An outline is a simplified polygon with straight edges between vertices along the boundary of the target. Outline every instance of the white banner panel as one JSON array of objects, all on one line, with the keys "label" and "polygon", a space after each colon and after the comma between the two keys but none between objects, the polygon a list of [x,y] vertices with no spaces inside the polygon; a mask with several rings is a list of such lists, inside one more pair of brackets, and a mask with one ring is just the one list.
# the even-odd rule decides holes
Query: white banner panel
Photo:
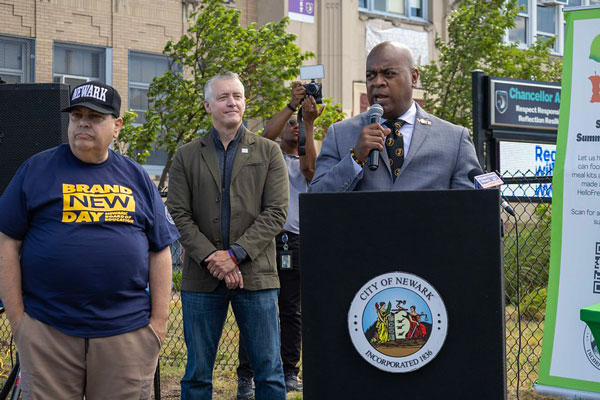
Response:
[{"label": "white banner panel", "polygon": [[425,65],[429,63],[429,33],[424,31],[419,31],[401,28],[393,28],[382,30],[373,28],[367,24],[366,29],[366,55],[370,52],[373,47],[384,41],[393,41],[401,43],[405,45],[411,50],[416,64],[419,65]]},{"label": "white banner panel", "polygon": [[579,319],[579,310],[585,306],[600,303],[600,286],[596,292],[593,284],[596,246],[596,242],[600,242],[600,128],[600,103],[589,102],[593,94],[591,81],[587,78],[600,68],[600,64],[589,58],[591,41],[599,32],[600,20],[582,20],[573,22],[573,57],[572,72],[571,101],[570,106],[571,116],[569,120],[564,169],[563,192],[563,217],[560,280],[556,318],[555,333],[550,375],[592,381],[600,381],[600,366],[596,367],[590,362],[582,346],[586,324]]},{"label": "white banner panel", "polygon": [[600,8],[589,7],[566,11],[567,30],[562,85],[562,95],[553,188],[552,236],[549,287],[542,355],[537,390],[547,394],[562,394],[566,388],[582,399],[600,398],[600,353],[588,327],[580,318],[580,310],[584,307],[600,303],[600,78],[597,73],[600,69]]}]

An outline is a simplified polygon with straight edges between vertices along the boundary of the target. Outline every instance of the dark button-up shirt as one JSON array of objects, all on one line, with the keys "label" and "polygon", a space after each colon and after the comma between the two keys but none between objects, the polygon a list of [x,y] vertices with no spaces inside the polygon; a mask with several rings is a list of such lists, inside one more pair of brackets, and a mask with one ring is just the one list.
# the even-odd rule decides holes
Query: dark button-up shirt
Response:
[{"label": "dark button-up shirt", "polygon": [[246,251],[240,246],[236,244],[230,245],[230,221],[231,217],[230,196],[230,187],[232,171],[234,163],[238,145],[240,141],[244,126],[240,126],[235,137],[229,144],[226,150],[220,139],[217,130],[213,127],[210,132],[215,142],[216,150],[221,177],[222,198],[221,205],[221,232],[224,249],[231,248],[236,257],[238,262],[242,262],[247,256]]}]

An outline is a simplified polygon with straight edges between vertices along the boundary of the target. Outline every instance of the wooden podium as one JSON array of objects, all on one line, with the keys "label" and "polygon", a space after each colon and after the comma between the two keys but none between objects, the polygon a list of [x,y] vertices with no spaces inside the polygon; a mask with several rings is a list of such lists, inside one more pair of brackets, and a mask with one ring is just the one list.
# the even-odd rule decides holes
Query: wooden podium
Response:
[{"label": "wooden podium", "polygon": [[[457,190],[447,191],[321,193],[301,194],[300,199],[303,338],[303,354],[302,363],[305,400],[330,399],[476,399],[497,400],[506,399],[505,346],[503,271],[501,256],[501,222],[499,214],[499,195],[497,190]],[[440,350],[426,365],[411,372],[395,373],[384,371],[367,362],[354,346],[349,331],[349,311],[353,300],[363,285],[375,277],[396,271],[416,275],[431,284],[441,296],[447,312],[447,332]],[[435,317],[428,329],[436,329]]]}]

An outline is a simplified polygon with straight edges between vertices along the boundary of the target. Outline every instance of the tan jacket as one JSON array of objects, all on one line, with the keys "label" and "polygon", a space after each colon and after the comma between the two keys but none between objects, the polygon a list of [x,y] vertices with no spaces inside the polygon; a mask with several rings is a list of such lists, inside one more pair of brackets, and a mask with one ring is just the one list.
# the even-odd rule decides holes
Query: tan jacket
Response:
[{"label": "tan jacket", "polygon": [[[248,253],[247,259],[239,265],[244,281],[244,289],[257,290],[279,287],[274,238],[282,229],[286,219],[289,193],[286,167],[280,150],[276,143],[244,129],[237,151],[232,171],[230,190],[231,208],[230,231],[230,244],[237,243]],[[213,137],[210,133],[178,149],[169,172],[169,184],[167,205],[181,235],[181,242],[185,249],[182,285],[182,290],[198,292],[211,292],[220,282],[209,273],[203,260],[216,250],[223,249],[221,233],[221,176]]]}]

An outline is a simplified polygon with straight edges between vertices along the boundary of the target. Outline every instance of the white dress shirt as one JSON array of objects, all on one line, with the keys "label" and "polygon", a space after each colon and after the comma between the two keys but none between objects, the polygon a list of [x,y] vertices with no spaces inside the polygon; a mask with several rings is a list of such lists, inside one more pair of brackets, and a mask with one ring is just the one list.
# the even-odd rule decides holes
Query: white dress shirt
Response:
[{"label": "white dress shirt", "polygon": [[[408,154],[409,149],[415,124],[416,114],[416,106],[413,100],[411,105],[407,111],[402,115],[397,118],[402,120],[405,122],[399,131],[402,133],[404,142],[404,155]],[[357,176],[363,169],[359,164],[355,162],[353,166]],[[383,117],[380,124],[383,125],[387,120]],[[388,158],[386,156],[383,162],[388,162]],[[385,152],[385,146],[384,149]]]}]

